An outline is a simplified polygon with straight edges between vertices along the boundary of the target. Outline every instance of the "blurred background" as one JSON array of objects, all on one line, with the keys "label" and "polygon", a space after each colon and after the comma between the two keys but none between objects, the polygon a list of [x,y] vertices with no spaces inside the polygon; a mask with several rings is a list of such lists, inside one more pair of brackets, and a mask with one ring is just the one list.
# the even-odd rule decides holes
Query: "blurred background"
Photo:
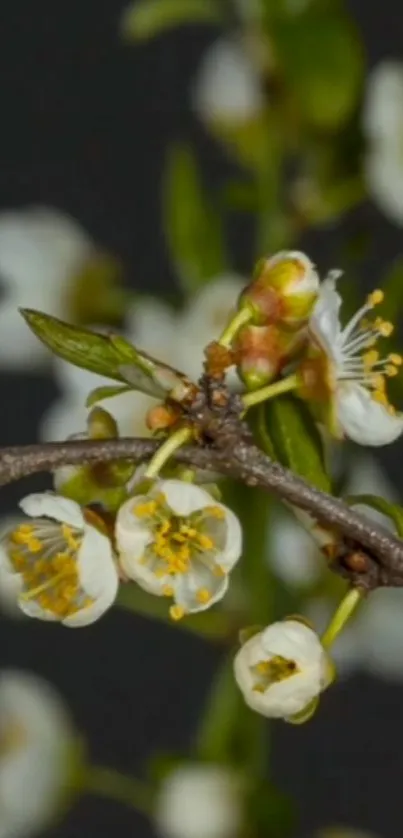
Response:
[{"label": "blurred background", "polygon": [[[10,311],[24,304],[88,323],[128,324],[132,335],[145,335],[152,347],[162,321],[154,310],[141,319],[146,295],[179,307],[211,273],[236,282],[249,275],[257,256],[284,246],[304,249],[323,273],[336,266],[347,270],[346,295],[353,302],[373,287],[391,285],[390,308],[396,320],[403,289],[403,20],[393,0],[380,4],[351,0],[344,5],[355,29],[353,48],[344,35],[332,42],[333,16],[340,13],[340,3],[317,0],[331,22],[316,34],[308,18],[309,0],[279,3],[280,13],[293,20],[293,31],[281,52],[284,74],[279,82],[269,22],[262,25],[256,0],[222,3],[225,15],[201,14],[198,22],[163,28],[152,37],[138,36],[124,0],[23,1],[3,8],[0,38],[0,385],[3,396],[0,426],[2,446],[29,443],[41,438],[58,438],[75,430],[72,417],[82,420],[83,383],[67,380],[59,365],[46,363],[24,341]],[[220,649],[186,632],[116,608],[81,633],[14,617],[5,604],[0,619],[0,666],[29,669],[47,678],[58,688],[86,739],[92,760],[141,777],[146,759],[157,752],[187,753],[208,689],[221,656]],[[331,690],[314,720],[298,729],[276,724],[270,734],[270,776],[281,790],[295,797],[300,814],[296,836],[309,836],[327,824],[348,824],[387,838],[402,836],[401,778],[403,771],[403,602],[401,627],[395,622],[393,667],[356,667]],[[87,795],[48,834],[53,837],[155,835],[146,818],[120,804]],[[199,199],[199,186],[224,219],[226,248],[230,255],[226,262],[214,240],[215,216],[195,216],[195,253],[183,249],[182,220],[168,225],[175,201],[193,208]],[[292,58],[300,54],[303,68],[318,48],[318,55],[338,57],[315,98],[309,85],[295,88],[289,99],[283,89],[301,75]],[[207,90],[200,71],[212,74],[221,58],[206,59],[212,46],[224,36],[241,46],[249,69],[236,66],[237,55],[227,55],[223,80]],[[18,500],[30,490],[50,486],[42,476],[1,490],[1,515],[15,514]],[[376,454],[385,479],[402,491],[401,465],[402,443]],[[260,160],[261,118],[268,104],[274,110],[268,120],[272,170],[256,175],[255,154]],[[191,366],[189,343],[182,344],[177,331],[175,351],[168,352],[178,365]],[[393,62],[392,80],[368,82],[369,73],[383,61]],[[281,198],[281,214],[261,204],[270,191]],[[197,260],[205,251],[211,264],[198,271]],[[313,78],[320,78],[320,67],[313,62]],[[283,177],[273,186],[273,169]]]}]

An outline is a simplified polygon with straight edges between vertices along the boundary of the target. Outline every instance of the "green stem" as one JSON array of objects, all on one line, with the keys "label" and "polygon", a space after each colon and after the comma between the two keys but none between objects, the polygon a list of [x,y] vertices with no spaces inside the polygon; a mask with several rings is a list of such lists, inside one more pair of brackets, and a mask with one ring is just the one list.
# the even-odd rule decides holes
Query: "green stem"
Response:
[{"label": "green stem", "polygon": [[364,591],[353,587],[346,595],[338,607],[321,639],[322,645],[326,648],[330,648],[337,638],[352,615],[358,605],[364,597]]},{"label": "green stem", "polygon": [[150,815],[152,811],[153,801],[153,790],[145,783],[133,777],[127,776],[107,767],[97,766],[90,766],[87,774],[84,780],[84,788],[88,793],[112,799],[137,810],[146,815]]},{"label": "green stem", "polygon": [[246,307],[239,310],[226,326],[219,339],[218,342],[221,346],[228,348],[231,346],[232,342],[240,329],[252,319],[253,313],[251,309]]},{"label": "green stem", "polygon": [[246,410],[253,406],[254,406],[270,399],[278,395],[294,390],[299,386],[300,380],[299,375],[295,373],[274,383],[254,391],[244,394],[242,400]]},{"label": "green stem", "polygon": [[144,475],[144,478],[155,478],[165,464],[175,452],[179,448],[191,439],[193,434],[192,429],[188,427],[183,427],[171,435],[161,446],[152,458],[148,466]]}]

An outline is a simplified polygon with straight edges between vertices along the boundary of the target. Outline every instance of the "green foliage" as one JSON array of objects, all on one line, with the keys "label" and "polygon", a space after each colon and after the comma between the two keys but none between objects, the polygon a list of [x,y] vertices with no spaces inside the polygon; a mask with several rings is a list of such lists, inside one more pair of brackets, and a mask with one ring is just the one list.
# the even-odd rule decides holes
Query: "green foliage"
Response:
[{"label": "green foliage", "polygon": [[166,167],[163,198],[164,222],[165,233],[171,256],[183,288],[187,294],[194,291],[207,280],[227,269],[227,263],[223,239],[222,220],[214,207],[209,200],[202,185],[195,157],[190,147],[183,145],[175,145],[169,151]]},{"label": "green foliage", "polygon": [[286,19],[281,18],[273,22],[272,33],[276,52],[281,71],[298,106],[303,120],[313,128],[321,130],[339,130],[351,115],[357,103],[363,80],[364,70],[364,58],[361,42],[350,18],[341,13],[315,7],[308,9],[305,14]]},{"label": "green foliage", "polygon": [[21,313],[34,334],[55,354],[74,365],[100,375],[129,384],[130,388],[161,399],[168,393],[175,393],[180,398],[188,384],[187,378],[172,368],[154,359],[144,352],[140,351],[119,335],[111,334],[102,334],[86,329],[74,326],[45,313],[29,309],[21,309]]},{"label": "green foliage", "polygon": [[403,508],[396,504],[392,503],[381,497],[370,494],[361,494],[357,495],[344,497],[344,501],[350,505],[365,505],[381,513],[390,519],[395,525],[396,532],[400,538],[403,538]]},{"label": "green foliage", "polygon": [[126,385],[110,385],[112,386],[105,385],[96,388],[90,392],[86,400],[86,407],[89,408],[101,401],[120,395],[131,390],[131,387]]},{"label": "green foliage", "polygon": [[203,23],[219,23],[223,20],[219,4],[216,0],[139,0],[130,5],[124,12],[121,23],[121,31],[124,38],[129,41],[145,41],[179,25]]},{"label": "green foliage", "polygon": [[283,464],[318,488],[327,492],[331,491],[330,479],[326,472],[324,461],[322,442],[316,426],[304,404],[294,398],[288,397],[278,397],[267,403],[265,407],[268,437],[271,441],[277,459]]}]

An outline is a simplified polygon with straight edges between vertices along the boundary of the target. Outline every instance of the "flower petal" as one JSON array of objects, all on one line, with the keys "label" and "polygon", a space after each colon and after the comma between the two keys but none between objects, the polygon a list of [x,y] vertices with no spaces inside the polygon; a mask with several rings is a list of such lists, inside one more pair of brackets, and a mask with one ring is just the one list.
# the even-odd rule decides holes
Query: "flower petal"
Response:
[{"label": "flower petal", "polygon": [[154,488],[164,494],[168,505],[171,509],[173,513],[179,516],[187,516],[196,511],[204,508],[208,506],[221,506],[221,504],[216,504],[210,494],[204,489],[194,484],[175,479],[159,480]]},{"label": "flower petal", "polygon": [[239,559],[242,553],[243,539],[241,524],[237,516],[227,507],[221,504],[215,504],[224,511],[227,528],[226,542],[223,548],[221,556],[217,557],[218,563],[227,571],[231,570]]},{"label": "flower petal", "polygon": [[[207,610],[215,603],[221,600],[224,596],[228,588],[229,581],[228,576],[217,577],[207,568],[203,568],[200,563],[196,566],[192,562],[192,568],[187,574],[178,574],[173,581],[175,603],[184,608],[186,613],[195,613]],[[210,592],[211,596],[207,602],[200,602],[197,597],[197,593],[201,588],[205,588]]]},{"label": "flower petal", "polygon": [[62,523],[65,523],[78,530],[83,530],[84,520],[81,508],[77,502],[51,492],[45,492],[43,493],[34,493],[22,499],[19,504],[23,511],[28,515],[35,518],[46,517]]},{"label": "flower petal", "polygon": [[392,443],[403,433],[403,415],[399,413],[395,414],[390,413],[383,405],[373,399],[369,391],[361,385],[355,384],[343,384],[338,386],[336,395],[338,420],[346,436],[358,444],[372,446],[381,446]]},{"label": "flower petal", "polygon": [[119,579],[114,560],[111,542],[107,537],[91,526],[87,526],[77,559],[79,578],[82,587],[86,594],[94,600],[94,604],[79,611],[63,620],[63,624],[70,627],[80,627],[94,622],[107,610],[111,607],[116,598],[119,585]]},{"label": "flower petal", "polygon": [[309,324],[309,329],[312,334],[325,349],[331,358],[334,352],[334,347],[340,337],[341,329],[339,315],[342,302],[342,298],[336,290],[336,280],[332,276],[323,281],[320,287],[319,295],[312,314]]},{"label": "flower petal", "polygon": [[365,175],[369,192],[374,202],[389,220],[399,225],[403,225],[403,169],[402,165],[400,139],[398,143],[392,138],[376,147],[367,154],[364,167]]}]

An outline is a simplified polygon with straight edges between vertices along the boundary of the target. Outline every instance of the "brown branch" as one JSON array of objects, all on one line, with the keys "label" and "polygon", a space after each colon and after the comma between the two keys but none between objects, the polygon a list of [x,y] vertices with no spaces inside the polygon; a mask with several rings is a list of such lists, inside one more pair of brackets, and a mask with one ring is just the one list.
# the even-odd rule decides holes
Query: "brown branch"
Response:
[{"label": "brown branch", "polygon": [[[321,523],[337,529],[353,547],[364,548],[364,555],[369,563],[362,571],[363,585],[366,572],[368,576],[367,587],[374,587],[380,584],[403,585],[403,542],[395,538],[386,530],[374,524],[336,498],[317,489],[268,457],[248,440],[233,441],[221,449],[214,445],[188,446],[176,452],[175,458],[178,462],[199,468],[213,470],[237,479],[251,486],[258,486],[309,512]],[[0,453],[0,486],[31,474],[51,471],[65,464],[74,465],[125,459],[141,462],[150,458],[160,443],[150,440],[129,438],[100,441],[72,441],[8,448],[3,449]],[[350,573],[350,578],[357,582],[357,575]]]}]

